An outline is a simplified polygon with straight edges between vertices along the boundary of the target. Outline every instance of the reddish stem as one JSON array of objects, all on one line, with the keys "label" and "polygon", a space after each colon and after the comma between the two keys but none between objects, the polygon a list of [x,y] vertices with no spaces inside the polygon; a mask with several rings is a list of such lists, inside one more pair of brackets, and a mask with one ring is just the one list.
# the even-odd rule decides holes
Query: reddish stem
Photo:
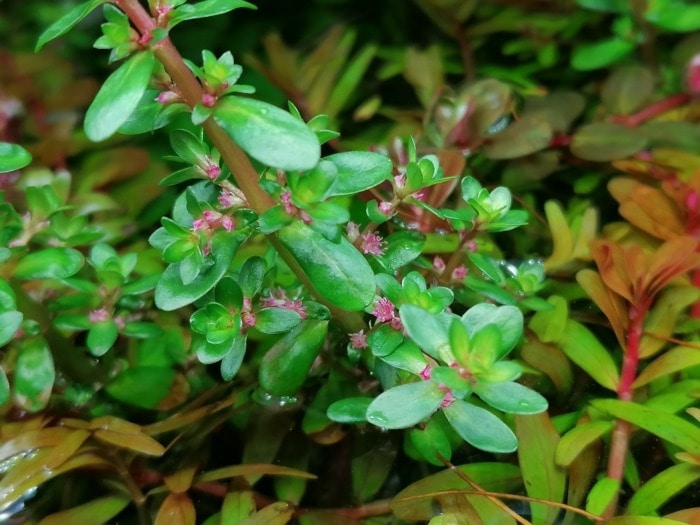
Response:
[{"label": "reddish stem", "polygon": [[631,127],[635,127],[651,119],[687,103],[692,99],[691,95],[686,93],[679,93],[671,96],[657,102],[631,115],[619,115],[612,118],[612,122]]},{"label": "reddish stem", "polygon": [[553,148],[557,148],[564,147],[570,145],[572,139],[571,135],[565,134],[557,134],[552,137],[550,142],[549,147]]}]

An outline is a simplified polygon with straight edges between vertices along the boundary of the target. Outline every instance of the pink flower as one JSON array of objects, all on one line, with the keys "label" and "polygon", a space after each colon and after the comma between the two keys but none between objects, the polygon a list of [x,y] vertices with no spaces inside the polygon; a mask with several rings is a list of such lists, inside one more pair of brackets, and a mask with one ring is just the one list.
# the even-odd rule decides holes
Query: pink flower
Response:
[{"label": "pink flower", "polygon": [[223,215],[220,220],[220,223],[223,228],[228,231],[232,231],[236,225],[231,217],[227,215]]},{"label": "pink flower", "polygon": [[391,321],[395,316],[394,312],[395,308],[394,304],[387,298],[383,297],[375,301],[375,306],[373,314],[379,322],[384,322]]},{"label": "pink flower", "polygon": [[367,348],[366,335],[364,334],[364,330],[360,330],[359,332],[350,334],[350,343],[352,348],[359,349]]},{"label": "pink flower", "polygon": [[385,215],[389,215],[391,213],[393,206],[391,202],[385,201],[383,201],[378,204],[378,208],[381,213]]},{"label": "pink flower", "polygon": [[372,232],[366,232],[360,236],[361,242],[360,246],[364,254],[371,254],[379,256],[383,255],[384,251],[384,247],[386,243],[382,238],[382,237]]},{"label": "pink flower", "polygon": [[205,172],[208,177],[212,180],[216,179],[221,173],[221,168],[217,165],[213,163],[208,163],[204,169]]},{"label": "pink flower", "polygon": [[225,209],[234,207],[238,208],[246,205],[245,197],[241,194],[238,193],[241,191],[234,187],[233,191],[225,190],[222,189],[221,193],[218,198],[219,205],[220,209]]},{"label": "pink flower", "polygon": [[453,280],[461,281],[465,278],[468,272],[468,269],[462,265],[461,265],[454,269],[454,270],[451,276]]},{"label": "pink flower", "polygon": [[401,174],[401,175],[394,176],[393,180],[394,182],[395,189],[396,191],[400,190],[404,188],[407,180],[405,175]]},{"label": "pink flower", "polygon": [[441,408],[445,408],[452,404],[456,399],[449,388],[441,384],[439,388],[445,392],[445,394],[441,403]]},{"label": "pink flower", "polygon": [[436,272],[441,273],[445,270],[446,265],[443,259],[439,256],[435,256],[433,260],[433,267]]},{"label": "pink flower", "polygon": [[427,190],[428,189],[424,188],[419,190],[412,194],[412,197],[421,202],[424,200],[427,194]]},{"label": "pink flower", "polygon": [[477,251],[478,247],[477,243],[473,240],[468,240],[465,244],[465,246],[468,252],[473,253]]},{"label": "pink flower", "polygon": [[432,374],[432,369],[430,365],[426,365],[424,369],[420,372],[420,377],[424,380],[428,380],[431,378]]},{"label": "pink flower", "polygon": [[169,91],[163,91],[157,96],[155,100],[159,103],[164,105],[182,101],[181,96],[177,93],[173,91],[167,90]]},{"label": "pink flower", "polygon": [[288,191],[281,194],[280,198],[280,202],[282,203],[284,211],[289,215],[296,215],[297,208],[291,201],[291,192]]},{"label": "pink flower", "polygon": [[108,311],[104,308],[100,308],[90,312],[88,316],[90,322],[96,323],[108,320],[110,316]]},{"label": "pink flower", "polygon": [[242,312],[241,314],[242,326],[245,327],[249,327],[254,326],[256,321],[256,317],[253,313],[248,311],[249,312]]},{"label": "pink flower", "polygon": [[206,92],[202,94],[202,102],[201,102],[204,107],[211,108],[215,105],[217,100],[216,96],[210,93]]},{"label": "pink flower", "polygon": [[205,210],[202,214],[204,219],[209,223],[215,222],[217,220],[222,216],[221,213],[215,211],[209,210]]},{"label": "pink flower", "polygon": [[196,231],[208,229],[209,225],[207,221],[206,220],[202,218],[203,219],[197,219],[193,221],[193,223],[192,227],[193,231]]}]

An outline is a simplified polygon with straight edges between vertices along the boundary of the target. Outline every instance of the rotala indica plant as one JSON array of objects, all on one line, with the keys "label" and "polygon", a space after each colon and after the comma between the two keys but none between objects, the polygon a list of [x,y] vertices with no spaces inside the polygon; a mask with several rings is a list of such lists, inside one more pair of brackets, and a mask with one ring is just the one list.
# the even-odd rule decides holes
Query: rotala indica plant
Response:
[{"label": "rotala indica plant", "polygon": [[[191,21],[242,16],[256,6],[243,0],[92,0],[78,5],[50,25],[37,40],[36,51],[103,11],[104,22],[94,47],[108,52],[112,74],[92,92],[79,137],[58,147],[17,145],[0,118],[0,478],[0,516],[20,516],[26,523],[255,524],[429,521],[433,524],[666,525],[697,522],[697,498],[686,492],[700,478],[697,319],[700,315],[699,158],[682,150],[672,118],[698,93],[690,52],[700,45],[692,40],[673,56],[691,64],[683,89],[677,72],[627,64],[580,92],[546,90],[537,83],[560,64],[557,43],[571,47],[571,67],[578,72],[604,68],[647,48],[657,31],[691,31],[700,13],[683,2],[668,3],[689,21],[678,26],[656,3],[579,0],[570,18],[485,3],[420,0],[415,3],[458,48],[461,64],[443,47],[397,49],[368,43],[353,56],[356,32],[335,26],[303,57],[274,35],[264,39],[269,61],[206,49],[185,60],[171,39]],[[372,148],[353,148],[338,131],[365,75],[376,75],[379,83],[404,77],[422,108],[385,107],[376,93],[352,112],[358,122],[380,115],[387,137],[372,131]],[[533,68],[485,68],[493,78],[478,78],[474,57],[502,37],[507,33],[503,53],[534,58]],[[250,64],[290,98],[285,110],[258,97],[241,62]],[[612,40],[577,43],[604,16],[616,17]],[[564,171],[576,197],[556,200],[542,179]],[[625,220],[598,227],[614,207],[599,205],[609,190]],[[602,185],[605,162],[635,178],[615,178]],[[448,88],[446,73],[464,72],[464,86]],[[157,156],[130,145],[138,135]],[[600,91],[601,106],[584,111]]]}]

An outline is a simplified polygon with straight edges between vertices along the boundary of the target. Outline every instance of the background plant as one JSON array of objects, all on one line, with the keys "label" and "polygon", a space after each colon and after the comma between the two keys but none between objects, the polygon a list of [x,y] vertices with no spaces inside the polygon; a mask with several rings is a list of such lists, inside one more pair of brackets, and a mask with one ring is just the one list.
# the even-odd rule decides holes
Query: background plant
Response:
[{"label": "background plant", "polygon": [[[378,11],[375,5],[316,2],[299,9],[314,14],[290,27],[274,3],[261,5],[284,32],[260,39],[266,17],[241,0],[197,2],[86,2],[60,18],[52,8],[11,11],[19,23],[55,21],[39,38],[39,47],[60,36],[65,57],[83,53],[78,23],[117,64],[102,84],[75,78],[73,66],[55,67],[55,58],[8,53],[2,75],[2,315],[3,488],[0,503],[10,516],[27,504],[26,519],[50,523],[72,521],[205,522],[416,520],[485,523],[692,523],[698,516],[692,488],[698,477],[697,378],[697,172],[695,112],[697,37],[681,38],[700,24],[695,6],[681,2],[579,2],[569,5],[418,1]],[[229,16],[232,26],[254,28],[223,49]],[[325,28],[336,13],[344,13],[345,27]],[[87,63],[84,71],[99,76],[104,66]],[[27,41],[21,32],[8,37],[18,48]],[[75,126],[87,104],[83,133]],[[429,26],[421,42],[411,30]]]}]

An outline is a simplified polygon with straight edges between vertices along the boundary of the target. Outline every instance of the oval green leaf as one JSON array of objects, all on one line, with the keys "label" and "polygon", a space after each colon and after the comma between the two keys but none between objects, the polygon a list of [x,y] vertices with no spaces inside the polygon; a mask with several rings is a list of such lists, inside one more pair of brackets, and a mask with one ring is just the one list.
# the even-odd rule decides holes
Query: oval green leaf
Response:
[{"label": "oval green leaf", "polygon": [[517,450],[517,438],[510,428],[494,414],[487,410],[462,400],[456,400],[443,410],[449,422],[456,432],[467,442],[477,448],[488,452],[499,453],[508,453]]},{"label": "oval green leaf", "polygon": [[537,414],[543,412],[549,407],[546,399],[538,393],[518,383],[513,382],[493,383],[480,382],[475,388],[475,391],[480,398],[491,406],[506,413],[521,414]]},{"label": "oval green leaf", "polygon": [[320,158],[320,145],[316,136],[304,123],[278,107],[254,99],[230,96],[219,102],[214,111],[214,119],[239,146],[253,158],[270,167],[286,170],[309,170],[316,166]]},{"label": "oval green leaf", "polygon": [[20,327],[24,315],[18,311],[0,312],[0,347],[4,345],[12,339],[14,335]]},{"label": "oval green leaf", "polygon": [[4,173],[20,169],[28,165],[32,159],[31,154],[21,146],[12,143],[0,142],[0,173]]},{"label": "oval green leaf", "polygon": [[585,326],[575,321],[569,320],[564,331],[566,335],[559,343],[562,350],[573,362],[584,370],[597,382],[606,388],[616,392],[619,379],[619,373],[610,353]]},{"label": "oval green leaf", "polygon": [[68,523],[89,523],[92,525],[102,525],[109,522],[127,506],[132,501],[128,496],[118,495],[114,495],[101,498],[95,499],[87,503],[65,510],[57,512],[46,517],[39,522],[39,525],[64,525]]},{"label": "oval green leaf", "polygon": [[490,324],[497,326],[501,337],[501,343],[499,351],[499,358],[503,357],[514,348],[521,338],[523,331],[523,314],[517,307],[509,305],[503,306],[498,306],[488,303],[479,303],[470,308],[462,317],[462,321],[467,329],[468,334],[472,337],[485,326]]},{"label": "oval green leaf", "polygon": [[400,317],[403,325],[406,331],[413,341],[424,351],[433,357],[438,358],[443,350],[450,348],[450,344],[447,327],[434,315],[422,308],[411,304],[405,304],[400,307]]},{"label": "oval green leaf", "polygon": [[555,460],[557,464],[564,467],[568,467],[579,455],[588,446],[612,430],[614,423],[610,421],[593,421],[580,424],[562,436],[557,447],[555,455]]},{"label": "oval green leaf", "polygon": [[367,421],[366,412],[373,399],[368,397],[354,397],[340,400],[333,403],[327,408],[327,414],[330,419],[336,422],[350,424],[361,423]]},{"label": "oval green leaf", "polygon": [[26,280],[33,279],[63,279],[71,276],[78,272],[82,267],[84,263],[84,258],[82,254],[75,249],[67,248],[48,248],[27,255],[21,259],[15,268],[14,273],[15,277]]},{"label": "oval green leaf", "polygon": [[314,230],[299,221],[295,221],[290,225],[284,228],[278,234],[281,242],[289,250],[311,281],[320,296],[339,308],[350,311],[361,311],[374,299],[375,287],[374,274],[367,261],[353,245],[342,236],[338,243],[330,241]]},{"label": "oval green leaf", "polygon": [[14,397],[18,405],[22,407],[29,412],[36,412],[45,407],[50,397],[55,378],[55,370],[51,352],[44,339],[34,338],[24,342],[20,350],[15,367],[14,380]]},{"label": "oval green leaf", "polygon": [[626,158],[643,149],[647,144],[647,138],[641,130],[613,123],[600,122],[581,126],[573,136],[570,149],[575,156],[589,161],[606,162]]},{"label": "oval green leaf", "polygon": [[616,38],[612,38],[591,44],[578,46],[574,51],[571,58],[571,64],[573,68],[582,71],[588,71],[598,69],[609,65],[626,56],[634,50],[636,46],[633,42]]},{"label": "oval green leaf", "polygon": [[331,192],[331,196],[352,195],[371,188],[391,178],[393,166],[391,160],[387,157],[378,153],[372,152],[353,151],[339,153],[328,156],[325,160],[332,162],[338,170],[338,178]]},{"label": "oval green leaf", "polygon": [[116,132],[128,119],[139,103],[148,86],[155,63],[155,57],[151,51],[144,51],[136,54],[125,62],[107,78],[86,113],[84,126],[86,134],[90,140],[97,142],[108,138]]},{"label": "oval green leaf", "polygon": [[542,119],[526,117],[508,126],[504,131],[492,137],[482,149],[485,156],[492,159],[513,159],[526,156],[546,148],[551,141],[553,133],[552,128],[548,122]]},{"label": "oval green leaf", "polygon": [[651,70],[638,64],[619,68],[612,73],[603,86],[601,93],[601,98],[606,107],[614,114],[627,115],[637,110],[647,101],[654,91],[655,83],[655,77]]},{"label": "oval green leaf", "polygon": [[645,515],[654,513],[671,498],[682,493],[688,486],[700,478],[700,466],[688,463],[680,463],[662,471],[644,483],[632,496],[626,510],[626,514]]},{"label": "oval green leaf", "polygon": [[438,384],[431,381],[420,381],[397,386],[384,392],[374,399],[367,409],[366,415],[367,421],[380,428],[393,429],[409,428],[427,418],[439,408],[445,395],[444,391],[440,389]]},{"label": "oval green leaf", "polygon": [[177,373],[170,368],[150,366],[128,368],[118,375],[106,388],[107,393],[116,400],[146,409],[153,409],[169,394]]},{"label": "oval green leaf", "polygon": [[64,34],[84,18],[97,7],[102,4],[107,2],[107,0],[92,0],[78,5],[55,22],[44,31],[40,36],[35,47],[35,52],[37,52],[48,42]]},{"label": "oval green leaf", "polygon": [[112,318],[101,322],[94,323],[90,328],[87,335],[86,343],[91,354],[98,357],[103,355],[115,344],[119,331],[116,323]]},{"label": "oval green leaf", "polygon": [[245,236],[239,232],[222,232],[214,236],[212,244],[212,253],[215,259],[214,263],[211,267],[200,273],[192,282],[185,286],[182,281],[180,274],[180,263],[170,265],[165,270],[155,289],[155,302],[157,307],[166,311],[171,311],[192,303],[201,297],[215,286],[228,269],[239,246],[245,240]]}]

